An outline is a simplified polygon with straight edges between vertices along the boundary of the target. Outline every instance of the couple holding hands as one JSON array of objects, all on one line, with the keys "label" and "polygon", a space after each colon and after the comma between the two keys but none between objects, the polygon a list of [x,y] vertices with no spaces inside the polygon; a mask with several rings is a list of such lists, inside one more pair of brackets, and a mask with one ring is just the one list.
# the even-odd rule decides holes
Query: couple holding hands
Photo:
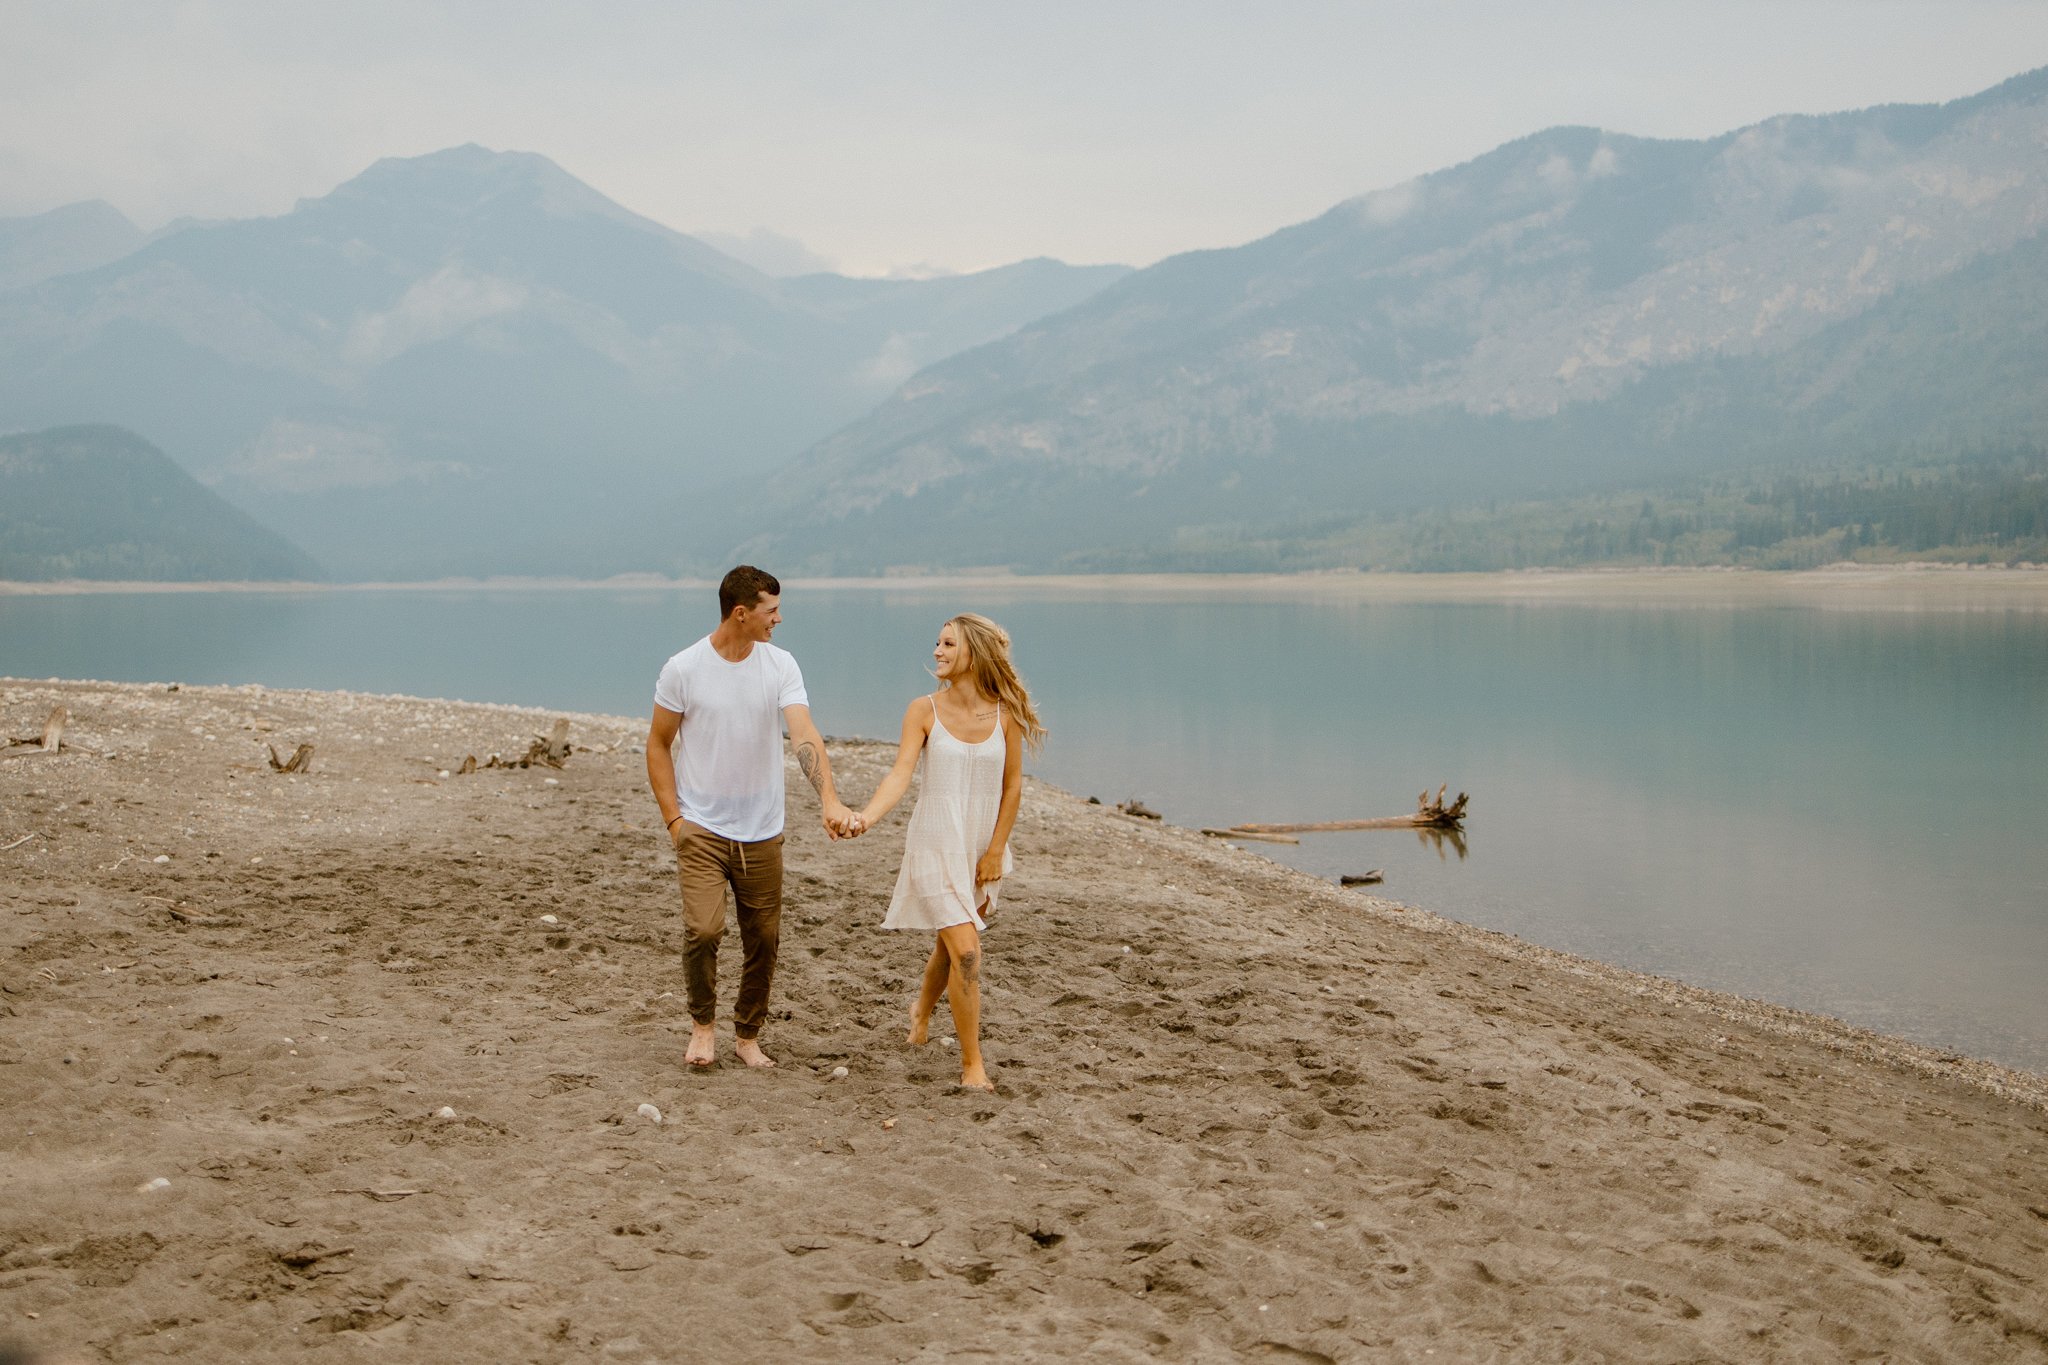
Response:
[{"label": "couple holding hands", "polygon": [[742,941],[741,979],[734,1012],[737,1056],[750,1067],[774,1066],[759,1046],[779,943],[784,795],[782,734],[785,724],[801,771],[818,792],[831,839],[860,837],[884,819],[907,792],[922,755],[925,770],[884,928],[933,931],[936,937],[911,1014],[908,1042],[924,1044],[940,996],[948,997],[960,1046],[963,1088],[993,1091],[979,1051],[980,938],[1012,860],[1007,846],[1020,806],[1023,748],[1037,748],[1046,732],[1010,660],[1008,634],[984,616],[962,613],[943,624],[932,658],[940,689],[907,705],[896,761],[865,807],[856,812],[840,801],[795,659],[769,641],[780,618],[780,583],[762,570],[742,565],[727,574],[719,587],[721,618],[716,630],[670,659],[659,674],[646,752],[649,781],[676,849],[685,920],[684,959],[692,1032],[685,1062],[708,1067],[715,1061],[716,961],[729,889]]}]

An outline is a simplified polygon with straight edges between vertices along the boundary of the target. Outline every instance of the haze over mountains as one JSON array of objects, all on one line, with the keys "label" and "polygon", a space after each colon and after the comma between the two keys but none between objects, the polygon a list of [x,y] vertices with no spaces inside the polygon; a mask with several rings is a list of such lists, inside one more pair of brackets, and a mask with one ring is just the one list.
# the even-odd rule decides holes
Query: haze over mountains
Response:
[{"label": "haze over mountains", "polygon": [[143,245],[148,235],[113,207],[101,201],[85,201],[28,217],[0,219],[0,293],[108,263],[128,254]]},{"label": "haze over mountains", "polygon": [[191,225],[106,264],[0,294],[0,430],[114,421],[148,438],[232,501],[288,533],[343,577],[410,577],[462,572],[604,572],[647,567],[656,547],[618,543],[618,521],[647,499],[758,475],[867,409],[922,365],[1090,294],[1124,270],[1036,261],[929,282],[770,277],[612,203],[541,156],[473,147],[388,161],[278,218]]},{"label": "haze over mountains", "polygon": [[125,250],[103,214],[63,274],[47,229],[0,222],[0,264],[26,282],[0,293],[0,431],[85,421],[125,424],[347,578],[709,570],[749,557],[788,573],[1001,565],[1023,570],[1265,567],[1246,546],[1301,545],[1342,564],[1343,527],[1423,509],[1658,486],[1716,470],[1891,462],[1974,448],[2048,449],[2048,69],[1955,103],[1781,118],[1705,141],[1650,141],[1587,129],[1551,129],[1234,249],[1183,254],[1138,272],[1040,261],[930,281],[773,278],[613,204],[540,156],[467,148],[387,162],[276,219],[189,225]]},{"label": "haze over mountains", "polygon": [[895,545],[916,561],[1047,568],[1236,567],[1234,543],[1327,533],[1345,520],[1499,498],[1555,496],[1740,466],[1897,457],[1925,448],[2048,443],[2048,70],[1946,106],[1894,106],[1826,117],[1787,117],[1702,142],[1654,142],[1572,127],[1536,134],[1462,165],[1352,201],[1245,247],[1174,257],[1001,341],[935,365],[792,467],[788,495],[738,517],[765,529],[732,552],[824,572],[871,568]]}]

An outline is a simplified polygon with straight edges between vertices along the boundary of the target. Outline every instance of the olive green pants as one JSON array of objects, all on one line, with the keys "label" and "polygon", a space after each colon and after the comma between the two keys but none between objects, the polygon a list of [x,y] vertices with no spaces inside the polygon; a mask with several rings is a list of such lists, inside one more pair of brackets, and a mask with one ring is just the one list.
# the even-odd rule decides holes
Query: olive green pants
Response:
[{"label": "olive green pants", "polygon": [[688,1006],[693,1022],[705,1026],[715,1021],[717,988],[717,952],[724,933],[726,896],[730,890],[740,931],[742,953],[741,976],[734,1013],[736,1037],[754,1039],[764,1026],[778,950],[783,874],[781,835],[757,842],[736,842],[683,820],[677,841],[678,869],[684,913],[684,959]]}]

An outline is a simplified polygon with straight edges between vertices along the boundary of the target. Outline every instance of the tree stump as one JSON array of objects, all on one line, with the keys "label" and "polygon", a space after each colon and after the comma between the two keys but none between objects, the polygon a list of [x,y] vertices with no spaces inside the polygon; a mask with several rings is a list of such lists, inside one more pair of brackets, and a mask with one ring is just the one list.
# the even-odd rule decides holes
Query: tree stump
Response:
[{"label": "tree stump", "polygon": [[549,735],[536,736],[521,766],[539,763],[558,769],[563,768],[573,748],[568,739],[570,724],[566,718],[557,719]]}]

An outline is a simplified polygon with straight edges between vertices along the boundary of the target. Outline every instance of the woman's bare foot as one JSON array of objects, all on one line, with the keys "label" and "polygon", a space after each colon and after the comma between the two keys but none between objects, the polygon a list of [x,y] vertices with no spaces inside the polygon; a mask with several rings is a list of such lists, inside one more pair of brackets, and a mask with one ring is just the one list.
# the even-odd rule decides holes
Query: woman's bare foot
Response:
[{"label": "woman's bare foot", "polygon": [[685,1060],[689,1066],[703,1068],[712,1066],[715,1062],[715,1025],[698,1025],[693,1022],[691,1037],[686,1052]]},{"label": "woman's bare foot", "polygon": [[911,1009],[911,1021],[906,1040],[908,1044],[920,1046],[929,1043],[929,1014],[920,1014],[915,1002]]},{"label": "woman's bare foot", "polygon": [[961,1089],[993,1093],[996,1087],[986,1074],[985,1069],[979,1065],[964,1068],[960,1083]]},{"label": "woman's bare foot", "polygon": [[750,1068],[762,1069],[775,1067],[776,1063],[763,1052],[756,1039],[736,1039],[735,1051],[741,1060]]}]

